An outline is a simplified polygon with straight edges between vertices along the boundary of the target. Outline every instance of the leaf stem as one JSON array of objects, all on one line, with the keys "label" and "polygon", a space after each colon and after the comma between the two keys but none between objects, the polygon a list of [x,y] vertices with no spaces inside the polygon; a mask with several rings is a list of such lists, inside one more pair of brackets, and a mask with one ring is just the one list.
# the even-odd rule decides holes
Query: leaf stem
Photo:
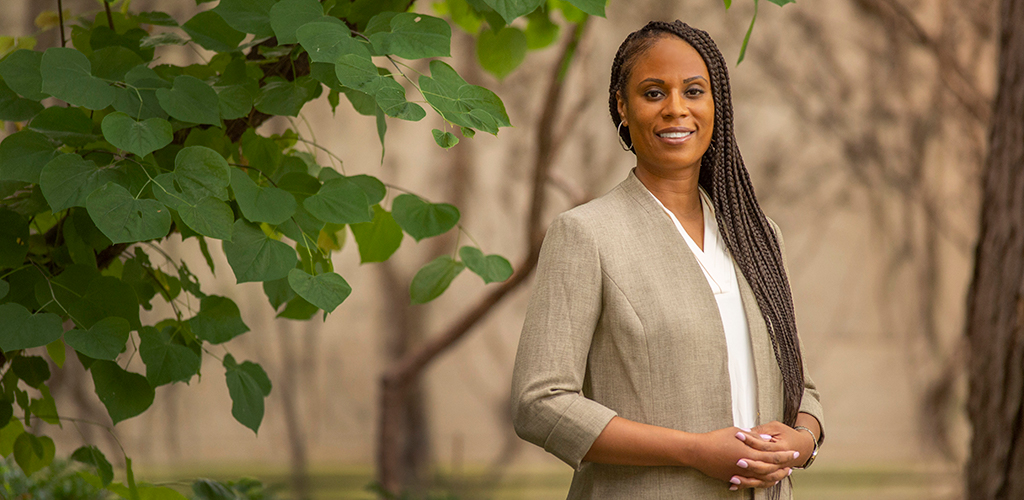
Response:
[{"label": "leaf stem", "polygon": [[267,175],[260,169],[256,167],[249,165],[245,165],[234,163],[229,163],[229,165],[245,169],[247,170],[250,169],[257,171],[261,176],[265,178],[275,187],[277,187],[276,183]]},{"label": "leaf stem", "polygon": [[327,153],[331,158],[336,160],[340,163],[339,167],[341,168],[343,176],[345,174],[344,163],[343,159],[342,159],[325,147],[320,145],[314,141],[310,141],[301,137],[297,137],[296,140],[305,143],[309,144]]},{"label": "leaf stem", "polygon": [[112,31],[115,30],[114,24],[110,7],[110,4],[108,0],[100,0],[103,2],[109,26]]},{"label": "leaf stem", "polygon": [[57,0],[58,8],[58,15],[60,28],[61,40],[61,47],[66,47],[66,39],[63,14],[62,0]]}]

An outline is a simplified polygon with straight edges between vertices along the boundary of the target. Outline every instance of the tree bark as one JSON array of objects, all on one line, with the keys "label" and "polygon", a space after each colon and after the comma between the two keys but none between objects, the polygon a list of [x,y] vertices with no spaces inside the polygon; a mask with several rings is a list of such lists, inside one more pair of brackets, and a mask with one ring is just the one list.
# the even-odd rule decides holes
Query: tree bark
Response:
[{"label": "tree bark", "polygon": [[971,451],[965,474],[966,498],[974,499],[1024,499],[1024,0],[1001,0],[1000,20],[998,89],[993,111],[989,141],[990,149],[983,180],[983,202],[974,276],[968,299],[967,337],[969,346],[969,387],[968,414],[973,427]]}]

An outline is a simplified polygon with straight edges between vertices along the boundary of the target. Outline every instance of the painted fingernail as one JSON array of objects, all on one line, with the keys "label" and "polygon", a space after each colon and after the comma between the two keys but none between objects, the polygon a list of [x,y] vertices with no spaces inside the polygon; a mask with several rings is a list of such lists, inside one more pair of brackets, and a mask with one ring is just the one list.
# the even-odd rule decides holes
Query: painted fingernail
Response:
[{"label": "painted fingernail", "polygon": [[799,458],[800,454],[798,451],[794,451],[793,458],[794,459],[795,459]]},{"label": "painted fingernail", "polygon": [[741,459],[737,462],[737,466],[738,466],[741,468],[746,468],[748,467],[748,463],[743,459]]},{"label": "painted fingernail", "polygon": [[778,481],[777,481],[773,483],[773,487],[774,486],[778,484]]},{"label": "painted fingernail", "polygon": [[738,476],[734,476],[730,479],[730,483],[737,485],[739,485],[741,482],[740,478]]},{"label": "painted fingernail", "polygon": [[742,432],[738,432],[735,437],[742,441],[745,441],[746,439],[746,435]]},{"label": "painted fingernail", "polygon": [[761,434],[760,437],[764,440],[769,441],[773,438],[772,437],[771,435]]},{"label": "painted fingernail", "polygon": [[749,428],[739,428],[742,430],[746,432],[751,432],[751,429]]},{"label": "painted fingernail", "polygon": [[787,473],[787,476],[791,475],[793,471],[793,470],[794,469],[790,468]]},{"label": "painted fingernail", "polygon": [[732,491],[736,491],[738,490],[738,486],[734,485],[733,485],[728,488]]}]

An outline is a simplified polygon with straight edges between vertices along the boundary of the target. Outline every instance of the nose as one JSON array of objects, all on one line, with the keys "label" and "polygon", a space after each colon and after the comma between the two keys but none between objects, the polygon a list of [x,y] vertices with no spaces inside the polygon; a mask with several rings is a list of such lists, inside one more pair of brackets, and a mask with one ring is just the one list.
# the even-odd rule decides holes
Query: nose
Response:
[{"label": "nose", "polygon": [[664,101],[664,106],[662,111],[665,118],[672,118],[686,115],[688,111],[685,100],[681,94],[673,91]]}]

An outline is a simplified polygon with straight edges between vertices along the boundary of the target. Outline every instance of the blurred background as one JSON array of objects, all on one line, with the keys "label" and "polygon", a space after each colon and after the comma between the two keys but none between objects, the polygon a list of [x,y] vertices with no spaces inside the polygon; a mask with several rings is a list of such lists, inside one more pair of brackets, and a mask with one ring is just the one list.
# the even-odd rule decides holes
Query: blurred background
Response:
[{"label": "blurred background", "polygon": [[[481,133],[446,152],[434,146],[429,129],[442,125],[435,115],[419,123],[390,121],[383,164],[373,118],[359,115],[344,101],[333,114],[325,96],[306,105],[299,121],[270,121],[260,130],[266,135],[291,128],[342,157],[348,174],[371,173],[388,183],[461,208],[463,226],[487,253],[500,253],[519,268],[531,249],[531,207],[541,230],[558,213],[605,193],[627,176],[635,157],[619,148],[608,112],[607,89],[612,58],[624,36],[651,20],[681,20],[710,32],[730,63],[737,137],[762,206],[784,231],[804,354],[825,406],[827,440],[813,468],[793,475],[800,499],[878,499],[959,498],[969,431],[965,418],[964,313],[973,260],[988,120],[995,85],[997,14],[993,0],[855,0],[798,3],[781,8],[762,2],[744,62],[734,65],[755,5],[739,0],[727,11],[719,0],[609,0],[606,18],[591,18],[583,27],[559,92],[550,91],[575,28],[563,18],[557,40],[548,48],[530,52],[522,66],[500,81],[476,64],[473,38],[455,29],[451,62],[468,81],[494,90],[503,100],[514,127],[493,136]],[[283,498],[374,498],[364,487],[373,481],[381,407],[380,379],[402,356],[459,327],[470,311],[483,313],[460,340],[430,363],[393,411],[400,412],[402,473],[405,484],[471,499],[564,499],[572,471],[566,464],[514,436],[508,400],[511,371],[531,281],[494,296],[501,287],[464,272],[437,301],[410,306],[407,289],[412,276],[424,263],[457,247],[454,233],[417,244],[407,239],[390,262],[361,266],[353,241],[335,254],[335,264],[356,292],[324,322],[275,319],[259,284],[236,285],[221,251],[214,251],[215,274],[206,269],[195,242],[167,241],[163,249],[185,258],[207,292],[233,297],[253,332],[232,342],[232,353],[261,363],[275,383],[258,436],[233,420],[222,370],[208,356],[201,379],[160,389],[153,409],[116,427],[114,435],[86,426],[49,429],[61,457],[87,441],[117,457],[118,441],[135,461],[136,475],[153,482],[199,477],[256,477],[278,487]],[[70,361],[50,388],[65,412],[102,421],[107,418],[79,364]],[[56,1],[3,0],[0,35],[36,34],[35,19],[43,10],[56,10]],[[164,10],[182,21],[201,9],[192,1],[134,0],[132,10]],[[203,56],[186,47],[169,47],[157,56],[180,64]],[[65,0],[64,7],[75,14],[99,9],[95,0]],[[39,35],[39,49],[60,44],[53,30]],[[430,0],[419,0],[415,9],[438,16]],[[538,171],[544,180],[539,197],[533,188]]]}]

